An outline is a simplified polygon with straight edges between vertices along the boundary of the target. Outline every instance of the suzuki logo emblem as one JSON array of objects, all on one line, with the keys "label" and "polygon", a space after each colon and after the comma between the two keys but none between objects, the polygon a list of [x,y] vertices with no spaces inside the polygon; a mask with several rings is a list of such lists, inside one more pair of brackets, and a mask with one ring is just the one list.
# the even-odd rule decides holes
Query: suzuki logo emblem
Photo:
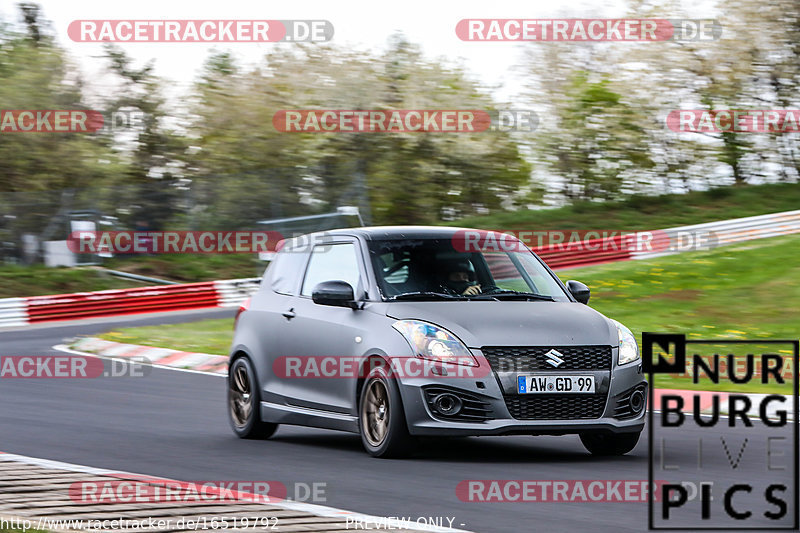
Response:
[{"label": "suzuki logo emblem", "polygon": [[554,349],[552,349],[545,353],[546,361],[549,364],[554,367],[557,367],[564,363],[563,354]]}]

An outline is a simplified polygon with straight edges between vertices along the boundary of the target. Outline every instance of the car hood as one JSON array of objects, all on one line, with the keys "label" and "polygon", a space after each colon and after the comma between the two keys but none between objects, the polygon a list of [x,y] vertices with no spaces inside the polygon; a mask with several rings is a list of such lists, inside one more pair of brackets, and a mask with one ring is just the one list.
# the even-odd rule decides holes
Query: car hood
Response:
[{"label": "car hood", "polygon": [[583,304],[572,302],[540,302],[520,301],[514,302],[480,301],[426,302],[395,302],[387,305],[386,316],[397,319],[417,319],[435,324],[452,332],[471,348],[479,348],[483,346],[519,346],[616,345],[618,341],[616,329],[605,316]]}]

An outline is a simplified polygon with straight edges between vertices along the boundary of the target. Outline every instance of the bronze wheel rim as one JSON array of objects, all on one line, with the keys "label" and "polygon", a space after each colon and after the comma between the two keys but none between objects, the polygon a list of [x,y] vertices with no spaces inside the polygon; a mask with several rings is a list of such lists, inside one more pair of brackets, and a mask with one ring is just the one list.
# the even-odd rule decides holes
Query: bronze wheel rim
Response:
[{"label": "bronze wheel rim", "polygon": [[249,420],[252,409],[251,381],[246,366],[243,364],[234,365],[232,375],[229,381],[229,386],[230,410],[233,421],[237,428],[242,428],[246,426]]},{"label": "bronze wheel rim", "polygon": [[361,420],[364,434],[370,445],[376,447],[381,445],[385,439],[388,432],[390,412],[388,391],[383,381],[379,379],[373,379],[367,384],[362,407],[362,413]]}]

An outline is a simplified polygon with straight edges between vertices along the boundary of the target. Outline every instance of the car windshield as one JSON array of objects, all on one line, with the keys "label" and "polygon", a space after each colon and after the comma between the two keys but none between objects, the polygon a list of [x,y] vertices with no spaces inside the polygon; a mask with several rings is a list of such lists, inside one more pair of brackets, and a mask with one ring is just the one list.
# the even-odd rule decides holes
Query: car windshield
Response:
[{"label": "car windshield", "polygon": [[568,297],[555,278],[530,251],[523,247],[514,251],[498,251],[488,250],[467,252],[459,251],[452,239],[444,238],[369,240],[370,255],[381,292],[385,300],[519,300],[544,301],[569,301]]}]

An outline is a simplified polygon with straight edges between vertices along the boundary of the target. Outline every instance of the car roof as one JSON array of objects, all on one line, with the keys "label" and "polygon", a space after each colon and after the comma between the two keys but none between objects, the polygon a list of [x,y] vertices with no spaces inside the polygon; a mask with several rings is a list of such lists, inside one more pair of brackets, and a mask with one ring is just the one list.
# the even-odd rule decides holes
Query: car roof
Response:
[{"label": "car roof", "polygon": [[378,226],[360,227],[328,230],[311,234],[309,236],[319,235],[336,236],[357,236],[365,238],[367,240],[385,240],[429,238],[427,239],[444,238],[449,239],[460,232],[469,231],[486,231],[469,228],[450,227],[440,226],[417,226],[409,225],[407,226]]}]

